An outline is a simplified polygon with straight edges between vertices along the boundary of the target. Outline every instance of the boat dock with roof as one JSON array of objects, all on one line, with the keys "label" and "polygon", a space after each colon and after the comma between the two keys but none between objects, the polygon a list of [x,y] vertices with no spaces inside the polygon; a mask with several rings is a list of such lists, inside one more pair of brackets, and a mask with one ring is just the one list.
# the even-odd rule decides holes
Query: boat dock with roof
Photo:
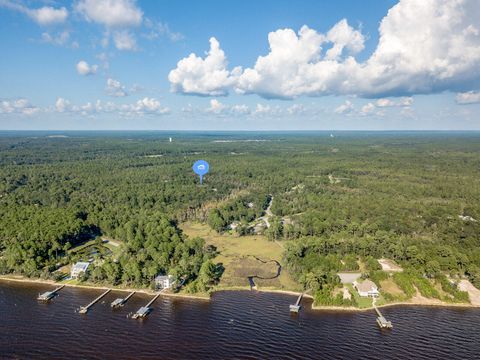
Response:
[{"label": "boat dock with roof", "polygon": [[133,314],[132,318],[135,319],[144,318],[153,310],[151,307],[151,306],[154,302],[160,295],[160,293],[159,293],[155,295],[153,299],[149,301],[146,305],[139,308],[135,314]]},{"label": "boat dock with roof", "polygon": [[59,291],[66,285],[61,285],[61,286],[51,291],[47,291],[43,293],[38,295],[37,300],[44,301],[48,301],[50,300],[57,295],[58,291]]},{"label": "boat dock with roof", "polygon": [[114,308],[123,307],[126,302],[127,302],[129,298],[135,294],[135,291],[134,291],[129,294],[129,295],[124,298],[118,298],[116,299],[110,304],[112,308]]}]

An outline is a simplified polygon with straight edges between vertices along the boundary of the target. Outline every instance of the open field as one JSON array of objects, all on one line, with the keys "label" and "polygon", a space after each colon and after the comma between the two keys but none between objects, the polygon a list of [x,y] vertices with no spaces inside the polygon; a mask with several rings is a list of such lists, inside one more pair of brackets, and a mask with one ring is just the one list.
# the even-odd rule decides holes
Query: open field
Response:
[{"label": "open field", "polygon": [[384,292],[388,293],[396,297],[403,297],[406,295],[405,294],[392,279],[388,278],[390,279],[384,280],[383,279],[380,283],[381,291]]},{"label": "open field", "polygon": [[[249,286],[247,276],[256,276],[267,277],[275,275],[277,270],[275,263],[271,262],[265,264],[255,259],[256,257],[264,261],[271,260],[278,260],[283,266],[282,257],[283,250],[277,243],[267,240],[263,235],[256,235],[240,237],[228,234],[220,234],[209,228],[206,224],[187,222],[180,226],[184,233],[190,237],[201,237],[205,239],[207,245],[214,245],[219,253],[213,261],[224,264],[225,271],[220,281],[219,287],[240,286]],[[254,279],[257,286],[284,290],[301,291],[300,287],[291,277],[283,267],[279,278],[265,280],[263,279]]]},{"label": "open field", "polygon": [[381,266],[383,271],[390,272],[400,272],[404,270],[397,264],[392,260],[388,259],[379,259],[378,261]]}]

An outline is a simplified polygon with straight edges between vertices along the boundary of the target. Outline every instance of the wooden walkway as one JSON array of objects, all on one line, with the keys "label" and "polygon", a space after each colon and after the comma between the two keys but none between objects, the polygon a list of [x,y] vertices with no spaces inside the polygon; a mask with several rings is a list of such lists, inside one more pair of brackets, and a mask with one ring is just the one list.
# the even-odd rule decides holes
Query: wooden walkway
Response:
[{"label": "wooden walkway", "polygon": [[372,304],[378,316],[376,322],[377,320],[377,323],[381,329],[389,329],[393,328],[391,321],[388,321],[382,314],[378,308],[377,309],[375,302],[376,301],[375,297],[372,303]]},{"label": "wooden walkway", "polygon": [[80,307],[79,313],[84,314],[86,314],[91,307],[106,295],[112,290],[110,289],[108,289],[100,295],[91,302],[86,306],[82,307]]}]

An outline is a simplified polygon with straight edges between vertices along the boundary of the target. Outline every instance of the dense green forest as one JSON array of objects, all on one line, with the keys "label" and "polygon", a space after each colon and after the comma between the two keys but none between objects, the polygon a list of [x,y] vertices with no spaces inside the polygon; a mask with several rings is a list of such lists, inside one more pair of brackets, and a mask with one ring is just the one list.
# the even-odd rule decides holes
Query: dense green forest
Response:
[{"label": "dense green forest", "polygon": [[[51,137],[49,133],[34,132],[29,133],[3,133],[0,137],[0,273],[16,272],[31,276],[47,276],[72,259],[70,249],[100,235],[123,242],[119,256],[99,262],[90,274],[90,280],[127,284],[149,285],[156,274],[169,272],[186,279],[191,291],[203,291],[220,276],[202,239],[188,239],[179,229],[179,223],[191,219],[205,221],[218,232],[229,231],[232,223],[237,223],[237,233],[242,236],[251,233],[257,219],[263,215],[272,197],[270,227],[264,231],[268,238],[285,243],[285,263],[296,280],[315,291],[319,302],[338,303],[331,294],[338,282],[336,272],[357,270],[361,263],[365,274],[380,281],[383,275],[375,259],[383,257],[394,260],[407,270],[396,278],[405,294],[410,294],[409,283],[431,295],[432,291],[423,280],[436,279],[453,298],[462,298],[448,285],[445,276],[467,277],[480,288],[480,133],[351,133],[347,132],[331,133],[163,133],[159,132],[65,133],[66,137]],[[202,186],[191,169],[193,162],[201,158],[211,164]]]}]

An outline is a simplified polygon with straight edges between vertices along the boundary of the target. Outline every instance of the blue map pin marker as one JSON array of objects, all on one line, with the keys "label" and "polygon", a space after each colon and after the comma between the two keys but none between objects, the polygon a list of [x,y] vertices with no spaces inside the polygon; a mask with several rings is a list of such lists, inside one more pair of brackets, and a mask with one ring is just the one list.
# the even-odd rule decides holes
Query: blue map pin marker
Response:
[{"label": "blue map pin marker", "polygon": [[200,184],[202,184],[203,180],[203,175],[207,174],[209,170],[209,163],[204,160],[199,160],[194,163],[192,168],[195,173],[200,176]]}]

